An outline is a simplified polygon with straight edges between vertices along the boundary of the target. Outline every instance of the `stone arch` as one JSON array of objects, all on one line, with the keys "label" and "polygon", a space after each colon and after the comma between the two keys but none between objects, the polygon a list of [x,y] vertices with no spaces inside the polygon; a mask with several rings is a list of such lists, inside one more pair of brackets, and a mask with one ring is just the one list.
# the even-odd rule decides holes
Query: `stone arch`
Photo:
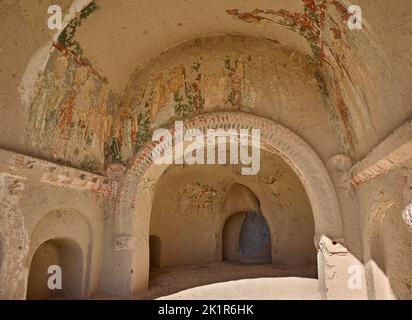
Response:
[{"label": "stone arch", "polygon": [[76,299],[81,299],[88,296],[90,275],[91,259],[91,249],[93,246],[93,236],[90,221],[83,215],[74,210],[66,209],[62,209],[49,212],[39,219],[30,237],[30,247],[26,262],[26,266],[29,271],[35,255],[39,248],[46,243],[53,242],[55,247],[62,247],[64,251],[71,253],[78,252],[74,255],[81,257],[82,262],[79,266],[81,273],[79,283],[80,288],[77,290]]},{"label": "stone arch", "polygon": [[[84,256],[79,244],[74,240],[66,238],[55,238],[46,241],[37,249],[33,256],[30,266],[30,271],[28,280],[27,299],[35,299],[35,300],[56,298],[61,299],[80,299],[82,296],[82,286],[84,270]],[[61,288],[52,291],[48,286],[48,279],[53,276],[60,278],[58,279],[52,279],[57,283],[61,284]],[[62,268],[60,270],[52,269],[48,269],[53,266]]]},{"label": "stone arch", "polygon": [[[262,148],[270,152],[276,153],[287,162],[300,179],[310,201],[315,222],[315,245],[318,249],[320,236],[324,236],[342,242],[343,238],[342,224],[339,205],[334,186],[322,161],[312,147],[292,131],[268,119],[250,114],[238,112],[215,112],[199,115],[183,121],[185,129],[196,128],[205,130],[209,128],[260,129],[261,133]],[[119,280],[126,289],[126,294],[147,289],[149,276],[149,259],[148,244],[151,207],[156,183],[168,165],[153,165],[152,152],[157,144],[153,142],[146,145],[135,157],[130,163],[121,184],[116,200],[114,219],[114,243],[116,251],[130,250],[131,257],[123,258],[128,260],[133,273],[132,279]]]}]

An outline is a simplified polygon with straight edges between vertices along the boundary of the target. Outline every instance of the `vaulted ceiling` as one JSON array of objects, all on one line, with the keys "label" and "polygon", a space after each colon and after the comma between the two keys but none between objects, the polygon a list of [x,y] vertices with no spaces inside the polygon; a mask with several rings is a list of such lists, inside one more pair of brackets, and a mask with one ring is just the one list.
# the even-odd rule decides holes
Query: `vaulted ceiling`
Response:
[{"label": "vaulted ceiling", "polygon": [[[248,39],[262,39],[304,57],[309,57],[308,63],[316,69],[313,78],[322,98],[333,108],[336,126],[342,137],[345,151],[355,160],[360,159],[381,140],[412,115],[412,1],[359,0],[363,15],[363,30],[349,30],[347,24],[349,2],[344,0],[179,0],[175,1],[151,0],[41,1],[35,6],[24,0],[4,0],[0,6],[1,27],[0,60],[0,114],[1,128],[0,147],[52,158],[54,152],[42,153],[41,141],[51,138],[47,134],[31,135],[30,129],[53,125],[50,121],[40,124],[40,105],[47,109],[51,94],[38,89],[46,83],[38,80],[52,69],[56,80],[59,76],[59,67],[63,78],[69,79],[70,63],[59,58],[57,51],[72,59],[103,83],[98,94],[113,102],[115,110],[122,97],[137,78],[138,73],[171,49],[200,38],[225,35],[240,35],[245,37],[245,48],[255,44],[255,40],[248,43]],[[47,29],[47,7],[51,4],[60,4],[65,14],[66,27],[58,32]],[[35,120],[30,114],[34,104],[37,109]],[[62,160],[67,155],[63,154],[55,158]],[[62,129],[59,134],[72,134]],[[59,103],[67,106],[67,101],[63,99]],[[279,52],[273,50],[274,60]],[[111,127],[103,133],[110,135]],[[54,85],[54,92],[62,86]],[[207,52],[202,51],[198,55],[205,56]],[[81,73],[73,72],[79,79]]]}]

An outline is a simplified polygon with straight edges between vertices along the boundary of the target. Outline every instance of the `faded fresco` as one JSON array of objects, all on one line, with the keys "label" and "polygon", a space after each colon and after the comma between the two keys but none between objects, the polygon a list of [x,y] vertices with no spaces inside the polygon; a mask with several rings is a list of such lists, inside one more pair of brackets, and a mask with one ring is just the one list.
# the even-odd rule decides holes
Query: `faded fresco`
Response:
[{"label": "faded fresco", "polygon": [[[320,87],[325,97],[329,97],[345,136],[347,152],[352,155],[358,152],[364,152],[362,137],[370,137],[374,135],[377,123],[371,116],[370,111],[373,104],[376,109],[380,104],[386,113],[387,108],[383,103],[391,101],[392,110],[400,111],[396,92],[385,101],[375,99],[379,91],[388,86],[387,81],[389,74],[379,76],[372,70],[383,61],[387,61],[368,25],[364,22],[362,32],[350,30],[347,24],[349,17],[348,6],[344,1],[334,0],[303,0],[303,12],[295,12],[287,10],[257,9],[247,12],[236,9],[228,9],[227,14],[246,23],[259,24],[271,24],[289,29],[301,36],[306,40],[318,65],[318,71],[316,75]],[[375,50],[370,50],[370,46],[374,46]]]},{"label": "faded fresco", "polygon": [[254,90],[246,76],[247,60],[242,57],[231,57],[227,55],[221,59],[219,68],[216,73],[208,69],[202,69],[202,59],[186,64],[182,64],[154,75],[148,82],[143,84],[132,80],[133,85],[129,87],[120,105],[115,124],[112,143],[110,149],[110,160],[117,160],[124,161],[128,159],[152,138],[152,130],[175,120],[205,112],[216,110],[252,110],[254,106]]},{"label": "faded fresco", "polygon": [[[153,129],[179,119],[208,111],[223,110],[254,112],[259,89],[254,86],[250,73],[257,71],[251,61],[260,58],[235,52],[229,52],[217,59],[215,68],[205,65],[205,57],[199,56],[178,64],[158,70],[145,82],[138,81],[141,70],[136,71],[121,98],[110,91],[108,82],[84,55],[81,46],[75,39],[76,30],[100,7],[93,0],[68,25],[59,36],[46,68],[36,87],[35,98],[31,105],[27,130],[27,138],[40,155],[50,155],[56,160],[61,160],[90,171],[101,171],[110,163],[126,164],[141,147],[150,140]],[[368,111],[371,104],[386,101],[373,101],[366,90],[376,93],[378,85],[368,81],[372,76],[370,68],[359,59],[354,62],[358,54],[372,63],[382,54],[378,51],[364,51],[367,43],[374,43],[373,35],[367,29],[361,34],[356,34],[347,28],[348,10],[340,1],[312,0],[303,0],[303,12],[292,12],[287,10],[259,9],[247,12],[236,9],[227,9],[225,14],[249,24],[271,24],[294,31],[306,40],[310,48],[316,66],[312,76],[317,82],[323,97],[321,102],[329,111],[329,116],[336,119],[337,126],[341,126],[346,151],[350,154],[363,151],[362,141],[358,138],[374,135],[374,121]],[[363,88],[354,84],[365,83]]]},{"label": "faded fresco", "polygon": [[81,25],[81,21],[87,18],[97,7],[93,1],[80,12],[80,13],[63,31],[57,41],[53,45],[54,49],[50,57],[44,72],[36,84],[34,97],[29,110],[26,138],[41,156],[47,157],[51,156],[54,160],[84,169],[93,172],[103,172],[105,167],[104,158],[107,142],[110,135],[117,102],[117,98],[110,90],[106,82],[90,64],[87,58],[83,57],[81,47],[73,38],[76,28]]}]

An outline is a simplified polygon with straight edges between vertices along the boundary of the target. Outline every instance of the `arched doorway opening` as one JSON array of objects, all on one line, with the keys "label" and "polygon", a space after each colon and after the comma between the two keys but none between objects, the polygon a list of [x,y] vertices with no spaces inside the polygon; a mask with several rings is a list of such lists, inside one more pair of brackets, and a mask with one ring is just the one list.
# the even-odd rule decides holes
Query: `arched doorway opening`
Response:
[{"label": "arched doorway opening", "polygon": [[264,264],[272,262],[271,249],[271,239],[269,227],[263,215],[259,212],[240,212],[235,214],[234,214],[227,219],[223,230],[222,259],[224,261],[240,262],[246,264]]},{"label": "arched doorway opening", "polygon": [[[120,253],[116,254],[119,258],[127,258],[130,262],[128,266],[133,269],[134,273],[123,273],[118,275],[119,281],[125,284],[124,292],[146,294],[149,283],[150,271],[149,238],[150,234],[162,234],[162,266],[185,265],[203,262],[199,260],[221,259],[221,234],[224,223],[218,215],[211,214],[213,207],[219,202],[210,200],[217,193],[208,181],[199,181],[199,168],[195,166],[182,166],[182,170],[197,171],[192,177],[185,175],[185,181],[177,176],[173,165],[155,165],[150,156],[156,144],[150,142],[134,158],[125,174],[116,204],[115,225],[115,248],[118,252],[128,250],[130,256],[122,257]],[[200,130],[219,127],[227,128],[261,128],[262,151],[282,159],[300,184],[298,193],[287,184],[278,184],[279,176],[262,176],[259,185],[254,190],[260,189],[259,194],[264,193],[261,211],[267,219],[271,214],[271,208],[276,208],[281,223],[283,217],[288,217],[287,225],[280,229],[283,243],[288,246],[279,246],[276,239],[272,239],[272,260],[284,262],[288,264],[316,264],[316,249],[319,249],[319,241],[321,234],[338,242],[343,239],[342,224],[338,201],[332,181],[323,162],[309,145],[292,131],[270,120],[249,114],[225,112],[212,112],[184,120],[184,128],[189,129],[195,127]],[[193,224],[193,217],[208,217],[215,221],[214,231],[201,234],[192,226],[185,228],[188,232],[184,234],[176,232],[176,216],[183,224]],[[283,193],[295,198],[299,195],[304,195],[301,202],[278,200],[279,186]],[[166,201],[182,197],[187,199],[170,202],[189,214],[178,215]],[[165,175],[182,185],[162,189],[161,185],[166,183]],[[294,226],[299,235],[303,228],[303,236],[296,237],[288,232],[289,226]],[[212,175],[208,174],[204,180],[224,177],[215,171]],[[201,241],[212,244],[205,249],[198,249],[197,244]],[[237,176],[227,180],[226,183],[234,183],[241,179]],[[272,168],[276,168],[273,162],[261,160],[262,164],[267,163]],[[207,197],[205,205],[197,205],[197,201]],[[165,214],[171,216],[172,225],[166,222]],[[235,173],[229,166],[222,166],[216,171],[228,169]],[[186,240],[187,235],[191,239],[196,239],[196,243]],[[204,229],[207,225],[203,223],[196,225]],[[319,274],[323,274],[323,266],[319,266]],[[167,208],[165,213],[155,207]],[[277,224],[267,221],[271,228]],[[171,235],[173,241],[169,241],[169,235],[165,236],[165,232]],[[282,214],[287,210],[294,215]],[[305,208],[299,208],[294,206],[303,204]],[[176,242],[182,242],[185,246],[180,246]],[[271,185],[270,189],[263,184]],[[157,218],[161,223],[155,223]],[[305,249],[310,245],[310,250]],[[204,168],[211,166],[200,166]]]},{"label": "arched doorway opening", "polygon": [[[73,240],[65,238],[55,238],[45,242],[38,248],[34,254],[30,265],[30,269],[28,281],[27,296],[27,300],[63,299],[81,299],[82,295],[82,284],[84,267],[83,266],[83,255],[80,246]],[[61,273],[61,288],[50,287],[50,283],[56,284],[56,278],[60,277],[59,273],[51,266],[56,266],[60,267]],[[49,281],[50,277],[54,278]]]},{"label": "arched doorway opening", "polygon": [[[80,299],[87,298],[90,294],[90,268],[92,264],[92,260],[91,251],[93,247],[93,239],[90,222],[86,217],[77,212],[65,209],[51,211],[40,218],[33,230],[30,239],[30,250],[26,261],[26,265],[29,270],[27,282],[26,299]],[[53,270],[50,275],[48,272],[50,266],[58,266],[61,268],[62,290],[50,290],[47,283],[50,277],[57,276],[57,272]]]},{"label": "arched doorway opening", "polygon": [[256,176],[250,177],[239,175],[236,166],[204,165],[180,166],[171,164],[153,187],[154,192],[151,210],[148,242],[149,282],[149,292],[142,297],[157,297],[195,287],[244,279],[299,277],[304,281],[316,279],[316,248],[313,242],[315,231],[313,214],[306,192],[296,175],[287,163],[277,155],[267,152],[262,152],[262,169]]}]

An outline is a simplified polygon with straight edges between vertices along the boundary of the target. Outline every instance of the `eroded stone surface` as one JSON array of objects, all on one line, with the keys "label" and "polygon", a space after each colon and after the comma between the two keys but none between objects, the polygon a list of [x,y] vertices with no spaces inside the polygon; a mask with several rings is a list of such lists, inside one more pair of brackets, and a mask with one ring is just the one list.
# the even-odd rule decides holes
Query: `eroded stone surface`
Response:
[{"label": "eroded stone surface", "polygon": [[[25,299],[27,292],[48,292],[30,272],[43,272],[49,260],[66,265],[69,277],[82,277],[74,298],[144,295],[150,280],[150,257],[156,257],[158,267],[203,263],[222,263],[222,248],[238,248],[239,221],[232,223],[229,232],[222,231],[228,218],[240,212],[260,212],[267,222],[270,234],[272,263],[289,268],[311,266],[317,261],[320,293],[324,298],[410,299],[412,295],[412,209],[412,150],[410,118],[412,114],[412,1],[358,1],[363,13],[362,30],[348,30],[349,2],[340,0],[263,0],[243,1],[241,5],[225,0],[196,1],[130,0],[114,1],[92,0],[62,0],[33,2],[20,0],[5,0],[0,3],[0,27],[4,36],[0,44],[0,299]],[[174,120],[182,120],[186,128],[261,129],[262,167],[256,177],[241,177],[239,166],[156,166],[151,153],[158,143],[151,141],[153,132],[159,128],[173,129]],[[53,3],[63,9],[63,30],[49,30],[47,9]],[[67,264],[64,259],[75,259],[77,264]]]}]

